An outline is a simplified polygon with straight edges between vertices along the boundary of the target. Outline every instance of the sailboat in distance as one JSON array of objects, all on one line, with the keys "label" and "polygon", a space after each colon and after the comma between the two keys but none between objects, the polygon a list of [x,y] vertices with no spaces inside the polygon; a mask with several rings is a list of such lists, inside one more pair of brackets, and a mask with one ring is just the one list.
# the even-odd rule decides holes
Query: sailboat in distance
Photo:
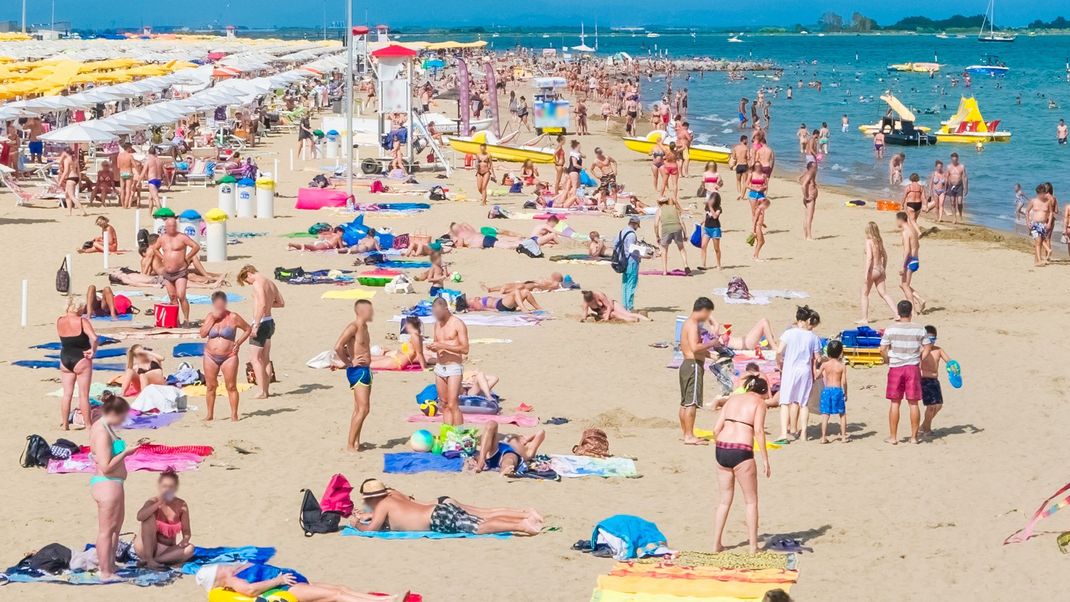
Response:
[{"label": "sailboat in distance", "polygon": [[[1013,42],[1017,38],[1016,34],[1008,32],[996,32],[994,24],[994,8],[995,0],[989,0],[985,16],[977,39],[981,42]],[[988,25],[988,31],[984,28]]]}]

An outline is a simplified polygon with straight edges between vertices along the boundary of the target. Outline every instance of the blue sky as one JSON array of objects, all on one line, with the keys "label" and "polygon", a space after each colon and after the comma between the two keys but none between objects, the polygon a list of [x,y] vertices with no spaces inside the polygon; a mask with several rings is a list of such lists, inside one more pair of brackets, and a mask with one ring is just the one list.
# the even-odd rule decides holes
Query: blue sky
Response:
[{"label": "blue sky", "polygon": [[[975,14],[983,13],[987,0],[963,0],[933,8],[933,0],[903,0],[893,3],[835,0],[751,0],[735,3],[706,0],[676,0],[672,10],[665,10],[665,3],[647,0],[590,0],[582,3],[571,0],[544,0],[540,3],[493,0],[412,0],[397,2],[354,2],[355,21],[363,21],[366,11],[370,22],[391,24],[448,26],[467,25],[499,26],[592,23],[597,19],[601,26],[672,26],[711,27],[807,24],[816,22],[821,13],[830,10],[849,16],[855,9],[885,25],[905,16],[922,15],[940,18],[956,13]],[[253,27],[292,26],[320,26],[326,9],[328,21],[344,20],[344,2],[337,0],[186,0],[179,2],[156,0],[55,0],[56,20],[70,20],[75,28],[136,27],[143,23],[163,25],[237,24]],[[1063,13],[1070,17],[1070,5],[1052,0],[1002,0],[997,9],[997,23],[1009,26],[1023,25],[1036,18],[1049,20]],[[44,23],[48,22],[51,3],[40,0],[28,0],[28,22]],[[19,0],[6,0],[0,10],[1,19],[19,20]]]}]

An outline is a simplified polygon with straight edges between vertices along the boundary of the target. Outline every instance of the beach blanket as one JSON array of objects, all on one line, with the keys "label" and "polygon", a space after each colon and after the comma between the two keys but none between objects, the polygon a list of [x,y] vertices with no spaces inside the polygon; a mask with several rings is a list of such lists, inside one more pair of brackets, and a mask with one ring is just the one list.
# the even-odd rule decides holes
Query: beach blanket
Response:
[{"label": "beach blanket", "polygon": [[[522,427],[533,427],[539,424],[539,418],[526,414],[496,415],[480,414],[464,414],[465,424],[484,424],[492,422],[500,424],[512,424]],[[415,414],[407,417],[407,422],[420,423],[439,423],[443,420],[441,415],[433,416],[426,416],[422,414]]]},{"label": "beach blanket", "polygon": [[[197,305],[210,305],[212,302],[210,295],[192,294],[187,294],[187,299],[190,304]],[[242,296],[237,294],[226,292],[228,303],[234,303],[241,302],[246,299]]]},{"label": "beach blanket", "polygon": [[13,583],[41,583],[75,585],[81,586],[100,585],[130,584],[142,587],[170,585],[180,576],[179,572],[169,569],[157,570],[138,567],[134,562],[117,565],[116,575],[119,581],[102,582],[97,571],[90,572],[82,571],[65,571],[59,575],[53,575],[29,569],[23,569],[16,567],[9,568],[2,574],[3,578]]},{"label": "beach blanket", "polygon": [[202,338],[197,328],[179,328],[171,329],[149,327],[141,329],[134,329],[115,332],[109,335],[118,341],[133,339],[166,339],[170,338],[179,339],[197,339]]},{"label": "beach blanket", "polygon": [[647,270],[638,272],[640,275],[649,276],[668,276],[685,277],[691,275],[680,269],[673,269],[665,273],[660,270]]},{"label": "beach blanket", "polygon": [[[550,319],[549,313],[535,312],[529,313],[513,312],[471,312],[473,313],[454,314],[468,326],[518,327],[538,326],[542,321]],[[420,316],[421,322],[429,325],[435,322],[433,316]],[[401,322],[405,316],[396,315],[391,318],[392,322]]]},{"label": "beach blanket", "polygon": [[[127,348],[107,348],[105,349],[98,349],[94,355],[94,359],[110,358],[121,357],[125,356],[127,352]],[[44,358],[53,359],[60,359],[60,354],[46,354]]]},{"label": "beach blanket", "polygon": [[431,267],[431,263],[427,261],[387,260],[385,260],[372,264],[366,264],[366,265],[384,269],[425,269]]},{"label": "beach blanket", "polygon": [[[187,385],[182,388],[183,395],[184,394],[191,397],[202,397],[206,396],[207,390],[207,385]],[[247,383],[237,383],[237,388],[240,393],[251,389],[254,385]],[[219,383],[216,390],[217,395],[227,395],[225,384]]]},{"label": "beach blanket", "polygon": [[383,457],[383,473],[413,474],[423,472],[462,472],[464,460],[460,457],[452,458],[447,458],[441,455],[430,453],[406,452],[385,453]]},{"label": "beach blanket", "polygon": [[501,539],[513,537],[511,533],[482,534],[456,533],[448,534],[429,531],[378,531],[370,532],[360,531],[350,526],[346,526],[341,532],[341,536],[352,536],[379,539],[392,540],[442,539],[490,538]]},{"label": "beach blanket", "polygon": [[[12,362],[12,365],[22,367],[37,369],[45,368],[59,370],[60,366],[60,361],[57,359],[53,360],[19,360]],[[99,371],[117,371],[122,372],[126,370],[126,365],[122,363],[108,363],[94,362],[93,369]]]},{"label": "beach blanket", "polygon": [[172,357],[178,358],[187,357],[203,357],[205,344],[200,342],[190,342],[188,343],[180,343],[174,346],[172,350]]},{"label": "beach blanket", "polygon": [[[120,387],[101,382],[91,382],[89,397],[91,401],[97,401],[105,391],[109,391],[116,395],[120,394]],[[62,387],[46,394],[46,396],[62,398],[63,394]],[[74,388],[72,399],[75,402],[79,400],[79,392],[77,387]]]},{"label": "beach blanket", "polygon": [[726,304],[745,304],[766,305],[770,303],[772,298],[795,299],[801,299],[808,298],[809,294],[803,291],[787,290],[750,290],[751,299],[741,299],[729,298],[727,295],[727,288],[719,288],[713,290],[713,294],[721,296],[723,300]]},{"label": "beach blanket", "polygon": [[372,299],[375,295],[377,291],[355,288],[350,289],[332,290],[324,292],[320,299],[343,300],[349,300]]},{"label": "beach blanket", "polygon": [[[55,350],[60,350],[62,346],[60,342],[52,342],[31,346],[30,349]],[[120,341],[114,338],[100,335],[98,335],[97,340],[98,346],[101,346],[118,343]]]},{"label": "beach blanket", "polygon": [[125,429],[159,429],[170,425],[182,419],[185,413],[181,412],[155,413],[139,413],[135,414],[133,410],[121,427]]},{"label": "beach blanket", "polygon": [[378,367],[372,368],[373,372],[417,372],[424,369],[417,363],[415,364],[409,364],[399,368],[394,366],[388,367]]},{"label": "beach blanket", "polygon": [[133,314],[129,314],[120,315],[113,319],[110,315],[98,316],[92,316],[90,319],[93,321],[107,322],[124,321],[133,321]]},{"label": "beach blanket", "polygon": [[427,203],[400,202],[396,203],[384,203],[380,204],[374,203],[358,203],[354,205],[354,212],[401,213],[419,213],[430,209],[431,205]]},{"label": "beach blanket", "polygon": [[[215,450],[209,446],[167,446],[147,443],[125,459],[127,471],[141,471],[162,472],[170,468],[178,472],[195,470],[202,461]],[[95,463],[89,456],[89,449],[85,447],[67,459],[50,459],[47,470],[51,474],[84,473],[93,473],[96,468]]]},{"label": "beach blanket", "polygon": [[607,478],[615,477],[632,478],[641,477],[633,459],[621,457],[598,458],[586,456],[564,455],[551,455],[550,467],[563,478],[571,478],[591,476]]},{"label": "beach blanket", "polygon": [[631,594],[639,593],[663,596],[693,597],[705,600],[721,597],[760,600],[768,590],[779,588],[788,592],[798,579],[798,572],[780,569],[763,569],[755,570],[712,567],[688,567],[619,563],[608,573],[598,577],[598,588],[604,591]]},{"label": "beach blanket", "polygon": [[275,547],[258,547],[254,546],[232,547],[223,547],[203,548],[198,546],[194,548],[194,553],[190,560],[179,569],[181,573],[189,575],[195,574],[203,566],[209,564],[246,562],[260,564],[266,563],[272,559],[276,552]]},{"label": "beach blanket", "polygon": [[554,262],[576,264],[599,265],[604,265],[610,263],[611,259],[608,257],[594,257],[584,253],[577,253],[579,254],[557,255],[549,257],[549,261]]}]

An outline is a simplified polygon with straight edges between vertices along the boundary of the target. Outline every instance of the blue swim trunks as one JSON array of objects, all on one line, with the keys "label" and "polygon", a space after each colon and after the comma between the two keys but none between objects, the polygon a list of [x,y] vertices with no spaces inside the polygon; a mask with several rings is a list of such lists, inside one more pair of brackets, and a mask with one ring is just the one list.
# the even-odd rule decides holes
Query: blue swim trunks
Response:
[{"label": "blue swim trunks", "polygon": [[361,386],[370,387],[372,384],[372,373],[369,366],[352,366],[346,368],[346,375],[351,389]]},{"label": "blue swim trunks", "polygon": [[840,387],[827,387],[822,390],[820,401],[820,413],[827,415],[841,415],[845,414],[845,391]]},{"label": "blue swim trunks", "polygon": [[708,238],[714,239],[718,239],[722,238],[722,232],[721,228],[709,228],[703,227],[703,231],[704,235]]},{"label": "blue swim trunks", "polygon": [[154,187],[158,189],[160,188],[162,184],[162,180],[154,178],[155,179],[150,179],[146,181],[149,185]]},{"label": "blue swim trunks", "polygon": [[489,236],[484,235],[482,246],[485,249],[494,247],[497,241],[497,238]]},{"label": "blue swim trunks", "polygon": [[911,256],[912,257],[908,257],[904,265],[905,268],[912,272],[917,272],[920,267],[920,263],[919,258]]}]

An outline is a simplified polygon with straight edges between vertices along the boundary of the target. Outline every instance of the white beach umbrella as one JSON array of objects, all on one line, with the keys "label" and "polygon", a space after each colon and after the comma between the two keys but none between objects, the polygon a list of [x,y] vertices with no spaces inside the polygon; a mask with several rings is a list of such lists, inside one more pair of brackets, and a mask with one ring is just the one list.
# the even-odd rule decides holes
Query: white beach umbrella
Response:
[{"label": "white beach umbrella", "polygon": [[39,139],[51,142],[72,143],[89,143],[106,142],[114,140],[118,138],[116,134],[93,128],[82,122],[61,128],[41,135]]},{"label": "white beach umbrella", "polygon": [[101,119],[91,120],[84,122],[88,126],[99,131],[120,135],[130,134],[142,128],[139,126],[133,126],[120,123],[111,118],[105,118]]}]

